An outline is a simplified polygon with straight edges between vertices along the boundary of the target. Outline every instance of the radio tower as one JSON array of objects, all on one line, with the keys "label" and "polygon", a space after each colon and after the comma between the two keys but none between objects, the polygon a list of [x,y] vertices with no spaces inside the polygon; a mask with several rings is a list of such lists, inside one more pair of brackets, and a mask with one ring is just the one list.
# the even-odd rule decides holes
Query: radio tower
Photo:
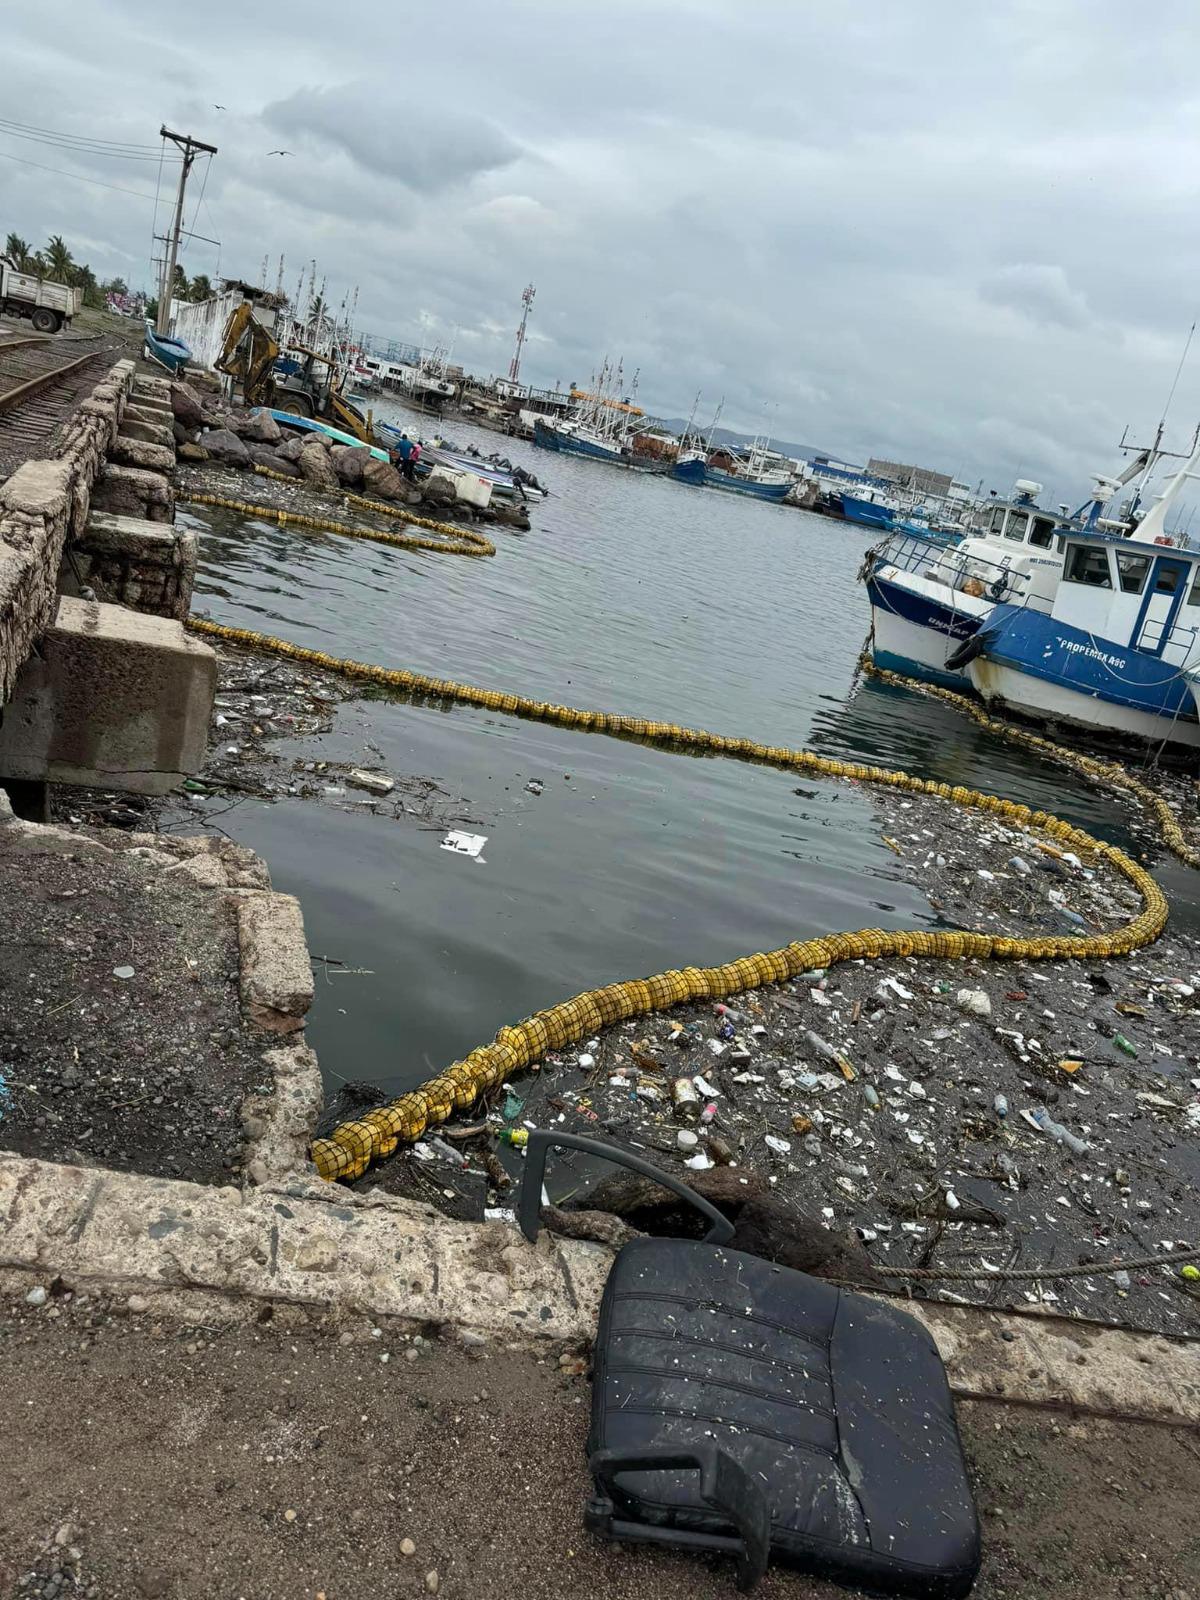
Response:
[{"label": "radio tower", "polygon": [[535,296],[535,288],[531,283],[525,289],[522,295],[523,312],[516,339],[516,346],[509,370],[509,381],[515,384],[519,381],[519,372],[522,349],[526,334],[528,316]]}]

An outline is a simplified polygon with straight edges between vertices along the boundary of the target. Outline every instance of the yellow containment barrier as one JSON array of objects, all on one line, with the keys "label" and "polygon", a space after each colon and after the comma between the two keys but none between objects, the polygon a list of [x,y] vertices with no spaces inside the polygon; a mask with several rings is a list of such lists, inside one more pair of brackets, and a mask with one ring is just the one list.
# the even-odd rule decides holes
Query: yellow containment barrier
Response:
[{"label": "yellow containment barrier", "polygon": [[[714,1000],[849,960],[915,956],[948,959],[1093,959],[1127,954],[1157,938],[1167,921],[1167,900],[1150,874],[1124,852],[1043,811],[974,790],[916,778],[905,773],[649,720],[564,706],[400,670],[338,658],[249,630],[189,617],[187,627],[206,636],[268,652],[413,695],[476,706],[570,728],[657,744],[669,748],[728,756],[796,771],[920,793],[1004,818],[1006,822],[1038,832],[1064,846],[1104,858],[1136,888],[1142,900],[1142,912],[1117,930],[1105,933],[1017,938],[962,931],[864,929],[830,934],[705,969],[689,967],[587,991],[498,1032],[493,1039],[418,1088],[313,1142],[312,1157],[325,1179],[354,1179],[373,1162],[472,1105],[477,1097],[555,1050],[574,1044],[615,1023],[691,1001]],[[1118,768],[1041,741],[1056,758],[1094,779],[1110,779]],[[1151,793],[1124,774],[1126,788]],[[1180,835],[1184,859],[1192,858]]]},{"label": "yellow containment barrier", "polygon": [[[394,508],[349,494],[340,497],[372,513],[396,517],[408,523],[440,533],[443,537],[435,538],[364,528],[275,507],[239,501],[202,493],[182,492],[177,498],[183,504],[217,507],[285,526],[309,529],[392,546],[479,557],[495,556],[495,544],[484,535],[472,529],[410,516]],[[263,473],[289,483],[296,482],[273,473]]]}]

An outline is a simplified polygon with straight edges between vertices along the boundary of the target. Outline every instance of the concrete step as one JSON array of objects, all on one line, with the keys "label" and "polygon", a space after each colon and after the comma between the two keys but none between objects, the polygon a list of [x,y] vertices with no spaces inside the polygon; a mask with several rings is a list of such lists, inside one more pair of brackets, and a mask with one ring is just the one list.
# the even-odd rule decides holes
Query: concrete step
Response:
[{"label": "concrete step", "polygon": [[137,467],[108,463],[92,490],[91,505],[93,509],[166,524],[173,520],[175,499],[174,490],[169,480],[160,473]]},{"label": "concrete step", "polygon": [[151,795],[167,793],[202,764],[216,685],[216,657],[210,648],[186,633],[179,622],[114,606],[62,596],[55,621],[43,638],[40,656],[25,663],[0,723],[0,783],[6,778],[95,786]]},{"label": "concrete step", "polygon": [[79,598],[83,585],[92,588],[98,601],[128,606],[139,611],[182,621],[188,615],[195,576],[198,540],[195,533],[172,524],[93,509],[79,538],[70,545],[59,575],[59,592]]}]

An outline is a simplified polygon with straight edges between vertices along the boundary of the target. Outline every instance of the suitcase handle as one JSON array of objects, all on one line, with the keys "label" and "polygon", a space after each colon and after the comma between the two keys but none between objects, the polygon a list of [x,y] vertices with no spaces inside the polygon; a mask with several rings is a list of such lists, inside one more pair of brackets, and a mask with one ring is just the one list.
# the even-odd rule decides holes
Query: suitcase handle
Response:
[{"label": "suitcase handle", "polygon": [[735,1231],[732,1223],[711,1203],[678,1178],[646,1160],[605,1142],[585,1136],[548,1129],[530,1131],[517,1209],[518,1221],[522,1232],[531,1243],[536,1242],[540,1229],[541,1200],[547,1154],[551,1146],[560,1146],[577,1150],[614,1163],[650,1179],[684,1199],[704,1215],[710,1224],[704,1240],[714,1244],[726,1244],[732,1240]]},{"label": "suitcase handle", "polygon": [[[747,1593],[765,1574],[769,1556],[771,1524],[767,1501],[739,1463],[712,1444],[685,1448],[650,1447],[632,1451],[600,1450],[590,1455],[589,1464],[599,1495],[589,1505],[588,1527],[618,1539],[732,1552],[738,1555],[738,1588]],[[673,1471],[698,1470],[700,1498],[737,1530],[738,1538],[643,1524],[614,1516],[613,1498],[616,1474],[634,1471]]]}]

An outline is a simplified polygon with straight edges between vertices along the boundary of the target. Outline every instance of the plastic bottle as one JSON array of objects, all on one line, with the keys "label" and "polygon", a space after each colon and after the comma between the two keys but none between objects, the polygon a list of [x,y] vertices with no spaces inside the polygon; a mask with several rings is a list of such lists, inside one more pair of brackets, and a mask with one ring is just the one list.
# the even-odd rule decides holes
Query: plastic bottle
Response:
[{"label": "plastic bottle", "polygon": [[1113,1037],[1113,1042],[1122,1052],[1131,1057],[1137,1057],[1139,1053],[1135,1044],[1124,1035],[1120,1033],[1116,1033]]},{"label": "plastic bottle", "polygon": [[673,1080],[671,1090],[676,1120],[693,1123],[699,1119],[701,1109],[699,1095],[694,1083],[690,1077],[680,1077]]},{"label": "plastic bottle", "polygon": [[1031,1115],[1038,1127],[1071,1150],[1075,1155],[1082,1155],[1088,1152],[1091,1147],[1086,1142],[1072,1133],[1062,1124],[1057,1122],[1050,1117],[1044,1106],[1038,1106],[1033,1109]]},{"label": "plastic bottle", "polygon": [[1006,1096],[1002,1093],[997,1093],[993,1103],[995,1112],[999,1118],[1003,1119],[1007,1117],[1009,1108]]},{"label": "plastic bottle", "polygon": [[718,1112],[718,1107],[715,1101],[710,1101],[703,1108],[700,1114],[700,1122],[705,1126],[709,1125],[716,1119]]},{"label": "plastic bottle", "polygon": [[511,1147],[522,1148],[528,1145],[529,1137],[529,1131],[524,1128],[516,1127],[503,1129],[499,1135],[500,1143]]}]

